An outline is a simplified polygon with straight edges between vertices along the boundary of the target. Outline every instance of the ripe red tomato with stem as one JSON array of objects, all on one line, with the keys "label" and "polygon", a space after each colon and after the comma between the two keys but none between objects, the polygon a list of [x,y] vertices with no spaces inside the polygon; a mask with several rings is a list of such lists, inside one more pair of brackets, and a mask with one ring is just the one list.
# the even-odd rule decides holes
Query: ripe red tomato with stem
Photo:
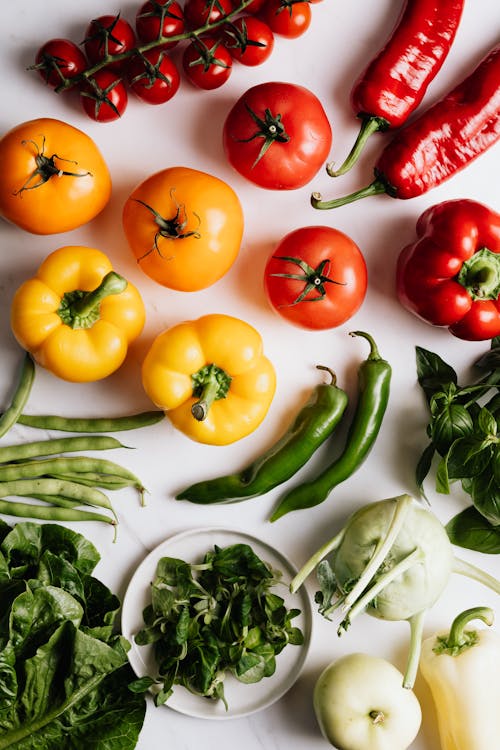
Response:
[{"label": "ripe red tomato with stem", "polygon": [[[183,33],[185,28],[184,11],[180,4],[175,0],[147,0],[137,11],[135,22],[137,35],[142,42],[147,44],[158,40],[162,37],[171,37],[179,35]],[[178,41],[170,42],[166,41],[160,48],[170,48],[176,45]]]},{"label": "ripe red tomato with stem", "polygon": [[367,270],[364,258],[359,248],[350,237],[336,229],[326,226],[310,226],[297,229],[286,235],[273,251],[266,264],[264,274],[264,286],[268,300],[277,313],[289,322],[299,327],[312,330],[321,330],[333,328],[343,324],[357,312],[364,300],[367,288]]},{"label": "ripe red tomato with stem", "polygon": [[37,69],[41,76],[46,83],[53,88],[57,88],[64,85],[65,80],[69,80],[83,73],[87,67],[88,63],[84,54],[76,44],[70,40],[62,38],[54,38],[44,43],[39,49],[36,55],[33,69]]},{"label": "ripe red tomato with stem", "polygon": [[86,83],[80,91],[80,99],[84,110],[90,118],[98,122],[109,122],[120,118],[125,110],[128,102],[127,88],[119,75],[105,68],[96,72]]},{"label": "ripe red tomato with stem", "polygon": [[209,23],[213,23],[220,20],[234,10],[231,0],[186,0],[184,7],[184,13],[187,24],[192,29],[197,29]]},{"label": "ripe red tomato with stem", "polygon": [[[265,4],[267,0],[251,0],[251,2],[245,7],[244,12],[252,15],[258,13],[262,9]],[[240,2],[239,4],[238,0],[234,0],[234,6],[235,8],[239,7]]]},{"label": "ripe red tomato with stem", "polygon": [[232,70],[232,56],[220,40],[210,37],[196,38],[184,49],[182,60],[184,72],[191,83],[201,89],[212,90],[221,86],[228,80]]},{"label": "ripe red tomato with stem", "polygon": [[161,104],[170,100],[178,90],[180,83],[180,77],[177,67],[164,48],[156,48],[133,56],[127,70],[128,79],[131,89],[142,101],[152,104]]},{"label": "ripe red tomato with stem", "polygon": [[228,22],[224,27],[223,41],[234,60],[248,66],[260,65],[270,57],[274,47],[274,35],[268,24],[251,15],[238,17],[234,22]]},{"label": "ripe red tomato with stem", "polygon": [[269,189],[293,189],[301,187],[309,182],[324,164],[331,148],[332,132],[327,116],[319,99],[310,91],[304,87],[284,82],[267,82],[251,87],[239,98],[226,117],[223,129],[223,145],[226,156],[233,167],[242,175],[259,186]]},{"label": "ripe red tomato with stem", "polygon": [[310,26],[312,14],[309,1],[297,0],[267,0],[262,10],[262,16],[275,34],[289,38],[296,38],[304,34]]},{"label": "ripe red tomato with stem", "polygon": [[[87,28],[84,41],[85,51],[90,62],[95,64],[106,60],[108,56],[120,55],[130,51],[136,46],[136,42],[134,30],[128,22],[117,14],[116,16],[104,15],[92,20]],[[109,64],[108,68],[114,70],[120,70],[124,67],[125,61],[116,61]]]}]

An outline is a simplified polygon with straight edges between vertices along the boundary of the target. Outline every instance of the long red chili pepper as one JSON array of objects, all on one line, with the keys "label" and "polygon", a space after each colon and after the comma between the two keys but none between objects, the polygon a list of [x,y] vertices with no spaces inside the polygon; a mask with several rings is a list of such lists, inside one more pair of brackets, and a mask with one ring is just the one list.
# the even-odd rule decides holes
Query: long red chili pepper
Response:
[{"label": "long red chili pepper", "polygon": [[450,50],[460,22],[465,0],[406,0],[395,26],[387,42],[356,81],[351,92],[351,104],[354,112],[362,121],[360,132],[350,153],[340,168],[335,171],[330,165],[327,169],[331,176],[337,176],[346,172],[354,165],[370,135],[375,132],[401,127],[421,102],[429,85],[442,66]]},{"label": "long red chili pepper", "polygon": [[385,193],[395,198],[408,199],[421,195],[451,177],[492,146],[500,139],[500,43],[480,62],[470,75],[442,99],[427,110],[423,114],[397,133],[383,151],[375,166],[375,180],[369,185],[349,195],[328,201],[322,201],[319,193],[312,193],[311,202],[314,208],[327,209],[338,207],[367,196]]}]

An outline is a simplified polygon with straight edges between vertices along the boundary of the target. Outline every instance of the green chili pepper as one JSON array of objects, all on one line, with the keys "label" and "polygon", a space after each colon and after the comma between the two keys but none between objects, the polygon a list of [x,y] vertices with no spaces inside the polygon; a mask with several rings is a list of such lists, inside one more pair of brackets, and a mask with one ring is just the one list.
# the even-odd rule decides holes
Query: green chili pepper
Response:
[{"label": "green chili pepper", "polygon": [[345,447],[341,455],[314,479],[291,489],[282,499],[270,517],[272,522],[292,511],[313,507],[322,503],[336,486],[348,478],[357,470],[369,453],[378,435],[387,406],[389,394],[392,369],[388,362],[380,357],[377,347],[371,335],[357,330],[349,335],[365,337],[369,342],[371,347],[369,356],[361,365],[358,372],[359,396],[355,413],[349,429]]},{"label": "green chili pepper", "polygon": [[192,485],[178,494],[175,499],[201,504],[210,504],[234,502],[265,493],[293,476],[309,459],[318,448],[331,434],[343,416],[348,400],[346,393],[336,385],[336,376],[329,368],[317,366],[330,373],[331,382],[318,385],[285,434],[267,451],[239,473],[217,478]]}]

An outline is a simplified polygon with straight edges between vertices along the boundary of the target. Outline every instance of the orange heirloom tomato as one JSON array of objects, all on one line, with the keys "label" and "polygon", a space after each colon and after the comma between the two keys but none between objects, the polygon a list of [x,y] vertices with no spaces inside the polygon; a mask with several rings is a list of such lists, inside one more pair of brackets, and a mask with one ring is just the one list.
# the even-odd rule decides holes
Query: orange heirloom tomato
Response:
[{"label": "orange heirloom tomato", "polygon": [[274,396],[276,385],[275,371],[271,363],[263,354],[263,344],[260,334],[249,324],[237,318],[220,314],[210,314],[193,321],[183,322],[161,333],[154,341],[143,362],[142,377],[146,393],[157,406],[163,409],[175,427],[197,442],[216,445],[230,444],[246,436],[255,430],[265,417]]},{"label": "orange heirloom tomato", "polygon": [[123,212],[123,226],[130,246],[141,268],[149,277],[166,287],[180,291],[195,291],[209,287],[223,276],[233,264],[238,254],[242,240],[244,221],[240,201],[231,187],[215,176],[189,168],[173,167],[158,172],[141,183],[132,193],[126,201]]},{"label": "orange heirloom tomato", "polygon": [[144,305],[137,289],[114,271],[108,258],[99,250],[81,246],[67,246],[54,251],[43,262],[34,277],[24,282],[14,295],[11,311],[11,328],[20,345],[29,352],[38,363],[62,379],[75,382],[84,382],[102,379],[118,369],[125,359],[129,345],[142,331],[145,320]]},{"label": "orange heirloom tomato", "polygon": [[81,226],[95,217],[108,203],[111,192],[111,180],[108,168],[98,148],[89,136],[71,125],[55,119],[41,118],[22,123],[6,133],[0,141],[0,216],[31,233],[44,235],[65,232]]}]

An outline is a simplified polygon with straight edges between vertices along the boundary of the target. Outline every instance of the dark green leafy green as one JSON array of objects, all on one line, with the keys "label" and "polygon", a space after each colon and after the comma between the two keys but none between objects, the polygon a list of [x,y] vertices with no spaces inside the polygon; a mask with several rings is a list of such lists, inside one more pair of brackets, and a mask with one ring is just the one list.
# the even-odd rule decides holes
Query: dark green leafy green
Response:
[{"label": "dark green leafy green", "polygon": [[159,690],[154,697],[157,705],[165,703],[170,696],[174,685],[181,685],[196,694],[226,703],[224,692],[224,679],[227,671],[244,683],[254,683],[275,673],[276,657],[288,644],[299,645],[303,644],[303,635],[300,629],[292,625],[292,621],[301,611],[297,609],[287,609],[284,599],[271,589],[280,581],[281,574],[262,561],[247,544],[235,544],[224,548],[216,547],[206,553],[200,564],[190,564],[178,559],[165,557],[158,562],[155,578],[151,587],[151,603],[143,612],[144,626],[134,638],[138,645],[152,645],[158,669],[158,675],[138,679],[129,687],[140,693],[155,684]]},{"label": "dark green leafy green", "polygon": [[472,505],[452,518],[446,525],[446,530],[450,541],[458,546],[474,550],[480,550],[484,553],[491,554],[500,554],[500,527],[493,527]]},{"label": "dark green leafy green", "polygon": [[145,715],[145,699],[128,691],[128,684],[134,678],[126,657],[130,644],[114,630],[119,601],[92,573],[99,559],[99,554],[93,545],[81,535],[56,524],[19,523],[12,529],[1,521],[0,526],[0,750],[52,750],[70,747],[74,750],[132,750],[136,745]]}]

